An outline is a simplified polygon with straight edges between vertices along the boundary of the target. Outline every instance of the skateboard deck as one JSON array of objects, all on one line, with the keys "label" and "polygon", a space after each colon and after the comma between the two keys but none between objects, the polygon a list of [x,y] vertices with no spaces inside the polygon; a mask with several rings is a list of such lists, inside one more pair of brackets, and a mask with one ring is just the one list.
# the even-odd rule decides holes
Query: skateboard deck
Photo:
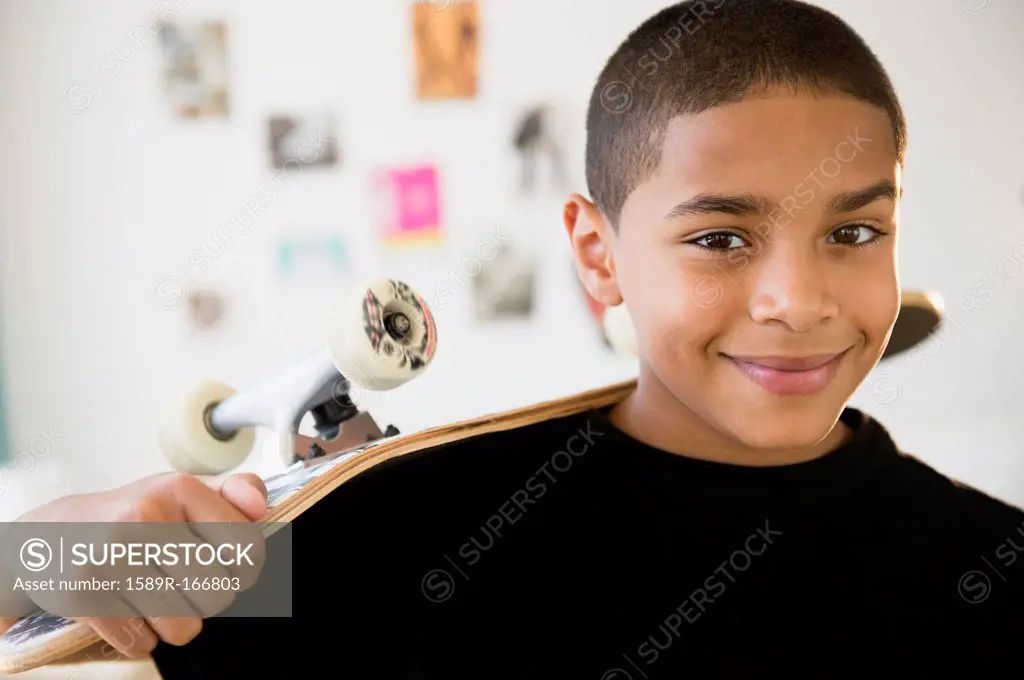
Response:
[{"label": "skateboard deck", "polygon": [[[320,500],[363,472],[397,457],[485,434],[513,429],[613,404],[625,398],[635,387],[637,381],[632,380],[505,412],[476,418],[417,432],[387,436],[359,445],[325,454],[311,460],[297,462],[284,472],[266,478],[268,514],[264,521],[264,527],[292,521]],[[13,674],[56,663],[103,641],[89,626],[74,620],[39,612],[19,620],[0,639],[0,674]]]}]

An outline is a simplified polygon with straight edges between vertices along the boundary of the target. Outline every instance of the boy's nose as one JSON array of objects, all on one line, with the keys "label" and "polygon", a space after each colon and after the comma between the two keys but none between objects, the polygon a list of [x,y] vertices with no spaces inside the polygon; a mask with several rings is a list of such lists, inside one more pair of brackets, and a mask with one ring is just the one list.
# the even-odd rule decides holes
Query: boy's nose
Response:
[{"label": "boy's nose", "polygon": [[766,259],[757,273],[750,301],[750,313],[753,320],[759,323],[782,322],[797,332],[804,332],[825,321],[837,317],[839,309],[838,302],[831,293],[827,273],[827,265],[821,261],[820,254],[791,252]]}]

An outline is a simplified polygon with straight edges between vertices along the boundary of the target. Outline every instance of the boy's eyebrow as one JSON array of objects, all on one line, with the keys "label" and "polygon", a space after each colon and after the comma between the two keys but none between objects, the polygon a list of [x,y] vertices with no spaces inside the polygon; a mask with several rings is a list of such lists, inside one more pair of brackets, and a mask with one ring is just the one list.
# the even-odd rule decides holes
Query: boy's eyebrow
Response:
[{"label": "boy's eyebrow", "polygon": [[766,197],[749,194],[727,195],[700,193],[677,205],[666,214],[665,219],[687,218],[701,215],[718,213],[741,217],[764,215],[769,215],[777,209],[776,204]]},{"label": "boy's eyebrow", "polygon": [[[770,215],[780,210],[780,206],[767,197],[750,194],[727,195],[707,193],[700,193],[678,204],[666,214],[665,219],[685,218],[709,214],[725,214],[739,217],[762,216]],[[889,180],[881,180],[874,184],[858,190],[838,194],[829,201],[828,210],[834,213],[851,212],[861,208],[879,199],[886,198],[895,202],[899,193],[894,183]]]},{"label": "boy's eyebrow", "polygon": [[828,210],[833,213],[852,212],[883,198],[896,202],[898,195],[897,189],[891,180],[882,180],[874,184],[859,190],[837,194],[829,201]]}]

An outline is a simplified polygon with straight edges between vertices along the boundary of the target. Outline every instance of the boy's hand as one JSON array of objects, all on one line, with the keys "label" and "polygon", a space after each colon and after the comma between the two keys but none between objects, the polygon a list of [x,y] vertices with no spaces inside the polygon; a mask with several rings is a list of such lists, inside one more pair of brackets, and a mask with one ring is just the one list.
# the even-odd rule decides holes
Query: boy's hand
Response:
[{"label": "boy's hand", "polygon": [[[255,474],[239,474],[218,478],[169,473],[151,476],[107,492],[66,496],[35,509],[20,518],[18,522],[170,522],[193,523],[259,522],[265,515],[267,490],[261,479]],[[175,645],[183,645],[196,637],[202,628],[202,617],[77,618],[89,625],[116,650],[130,658],[146,657],[160,640]],[[0,618],[0,634],[16,622],[17,618]],[[257,560],[263,556],[264,544],[258,543],[253,546]]]}]

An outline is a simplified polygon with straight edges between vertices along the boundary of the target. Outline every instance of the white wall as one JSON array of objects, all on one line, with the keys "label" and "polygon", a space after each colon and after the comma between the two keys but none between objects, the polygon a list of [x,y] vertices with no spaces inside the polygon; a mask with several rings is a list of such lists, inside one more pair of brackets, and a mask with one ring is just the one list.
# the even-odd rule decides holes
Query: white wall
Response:
[{"label": "white wall", "polygon": [[[162,402],[172,388],[211,376],[243,388],[319,344],[324,319],[318,312],[342,281],[313,278],[282,285],[272,271],[275,235],[305,228],[338,228],[358,254],[350,281],[381,274],[399,276],[428,295],[488,234],[499,228],[543,256],[537,323],[482,329],[471,324],[468,290],[437,314],[440,338],[437,362],[421,379],[393,393],[371,395],[366,404],[382,420],[408,430],[530,403],[629,377],[633,366],[611,358],[595,342],[575,287],[557,194],[528,206],[513,205],[510,124],[519,106],[549,96],[563,107],[574,184],[583,191],[584,113],[591,86],[605,59],[629,30],[663,4],[654,0],[482,0],[481,94],[477,102],[419,103],[413,93],[407,0],[250,2],[239,0],[181,0],[180,19],[214,17],[228,20],[232,115],[226,121],[177,122],[170,116],[160,89],[158,45],[148,34],[140,50],[129,38],[154,7],[143,0],[0,0],[0,130],[4,131],[0,180],[4,355],[11,433],[16,451],[46,453],[42,432],[52,429],[50,455],[23,455],[1,480],[0,520],[63,493],[100,489],[166,468],[153,439]],[[938,291],[952,307],[980,281],[996,292],[970,314],[955,313],[948,333],[925,352],[879,368],[853,401],[885,422],[906,450],[963,480],[1014,503],[1024,504],[1024,427],[1019,416],[1024,372],[1015,350],[1024,334],[1024,277],[1009,268],[985,276],[1024,239],[1024,130],[1019,121],[1024,99],[1024,2],[1017,0],[822,0],[863,34],[890,70],[908,115],[911,139],[901,242],[902,285]],[[269,210],[203,273],[188,258],[272,175],[265,158],[265,119],[270,113],[325,109],[337,112],[344,165],[338,171],[306,172],[287,183]],[[448,241],[440,250],[390,254],[375,242],[368,199],[368,172],[378,164],[435,160],[441,167]],[[220,287],[229,298],[228,326],[216,334],[191,333],[182,309],[163,310],[154,302],[153,285],[166,275],[185,280],[182,270],[202,284]],[[65,92],[81,80],[96,98],[88,111],[72,113]],[[127,60],[113,78],[101,68],[101,60],[115,49]]]}]

